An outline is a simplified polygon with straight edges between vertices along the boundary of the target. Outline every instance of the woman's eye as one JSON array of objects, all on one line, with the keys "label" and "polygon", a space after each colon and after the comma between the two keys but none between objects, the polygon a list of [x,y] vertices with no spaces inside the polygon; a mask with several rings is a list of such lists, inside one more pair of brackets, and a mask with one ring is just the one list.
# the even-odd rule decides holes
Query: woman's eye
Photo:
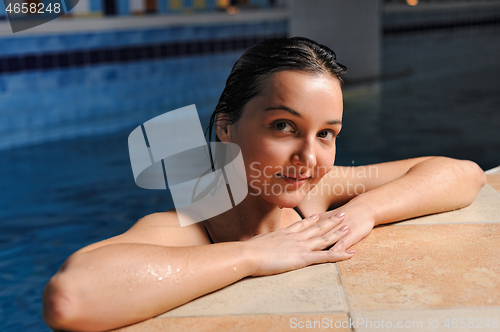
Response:
[{"label": "woman's eye", "polygon": [[274,124],[274,127],[278,130],[284,132],[293,132],[293,128],[289,123],[285,122],[278,122]]},{"label": "woman's eye", "polygon": [[321,139],[332,140],[335,138],[335,133],[329,130],[323,130],[318,133],[318,137],[323,138]]}]

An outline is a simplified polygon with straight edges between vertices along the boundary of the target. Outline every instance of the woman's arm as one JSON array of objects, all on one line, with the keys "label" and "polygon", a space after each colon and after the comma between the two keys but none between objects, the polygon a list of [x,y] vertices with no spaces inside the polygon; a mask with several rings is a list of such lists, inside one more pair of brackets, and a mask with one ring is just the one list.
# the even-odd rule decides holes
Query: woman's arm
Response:
[{"label": "woman's arm", "polygon": [[[458,209],[467,206],[473,201],[481,187],[486,184],[486,176],[479,166],[473,162],[442,157],[425,157],[355,168],[343,181],[352,181],[351,196],[345,195],[339,198],[348,203],[325,214],[325,217],[341,210],[347,214],[343,224],[349,225],[350,233],[336,244],[331,250],[344,250],[355,244],[370,233],[371,229],[376,225],[398,221],[425,215]],[[331,205],[338,204],[338,198],[332,198]],[[358,191],[354,191],[357,185]]]},{"label": "woman's arm", "polygon": [[198,225],[179,227],[174,221],[174,215],[155,214],[144,218],[123,235],[89,246],[72,255],[49,282],[43,292],[44,318],[49,326],[56,329],[83,331],[101,331],[128,325],[160,314],[198,297],[224,287],[244,277],[279,273],[317,263],[334,262],[352,257],[352,253],[320,251],[348,234],[346,230],[331,232],[342,220],[334,217],[319,221],[319,216],[307,218],[281,230],[253,238],[245,242],[233,242],[205,245],[207,239],[200,235]]},{"label": "woman's arm", "polygon": [[171,247],[143,244],[122,243],[104,246],[86,253],[69,258],[55,276],[50,280],[44,292],[44,316],[48,325],[54,328],[76,331],[99,331],[113,329],[153,317],[198,297],[223,287],[251,274],[251,263],[243,245],[239,243],[229,243],[191,247]]}]

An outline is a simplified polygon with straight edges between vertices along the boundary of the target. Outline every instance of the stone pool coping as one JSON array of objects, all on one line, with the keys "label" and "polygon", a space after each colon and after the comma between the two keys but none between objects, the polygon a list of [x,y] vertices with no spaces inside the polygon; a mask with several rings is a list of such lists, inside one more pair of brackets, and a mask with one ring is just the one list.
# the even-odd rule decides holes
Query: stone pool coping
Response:
[{"label": "stone pool coping", "polygon": [[[154,331],[293,331],[301,330],[314,331],[336,330],[341,331],[376,331],[392,330],[399,324],[407,324],[405,331],[440,331],[445,330],[476,331],[479,326],[482,331],[499,330],[500,310],[500,169],[488,174],[488,184],[482,188],[474,202],[469,206],[460,210],[418,218],[375,228],[371,235],[356,245],[357,254],[350,260],[333,264],[322,264],[268,277],[246,278],[225,288],[197,299],[157,317],[115,331],[125,332]],[[497,322],[497,329],[493,328],[493,319]]]}]

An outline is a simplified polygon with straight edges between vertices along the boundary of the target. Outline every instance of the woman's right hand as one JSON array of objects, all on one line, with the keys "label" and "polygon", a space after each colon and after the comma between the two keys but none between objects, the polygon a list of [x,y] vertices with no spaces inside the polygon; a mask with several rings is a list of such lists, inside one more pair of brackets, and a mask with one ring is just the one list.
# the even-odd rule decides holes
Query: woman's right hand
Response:
[{"label": "woman's right hand", "polygon": [[316,214],[295,223],[286,228],[265,234],[256,236],[246,242],[250,248],[254,263],[255,269],[251,276],[261,276],[277,274],[311,265],[320,263],[335,262],[351,258],[354,254],[354,250],[346,251],[324,251],[322,250],[332,245],[345,236],[349,231],[346,225],[334,232],[335,227],[343,221],[345,215],[339,214],[320,221],[320,217]]}]

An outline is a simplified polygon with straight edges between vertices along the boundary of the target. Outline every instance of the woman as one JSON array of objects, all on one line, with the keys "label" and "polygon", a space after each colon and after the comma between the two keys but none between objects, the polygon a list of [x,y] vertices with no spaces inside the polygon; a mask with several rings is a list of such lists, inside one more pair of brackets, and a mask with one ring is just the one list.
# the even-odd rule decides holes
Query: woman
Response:
[{"label": "woman", "polygon": [[186,227],[180,227],[175,211],[153,214],[143,218],[124,234],[83,248],[69,257],[46,287],[44,294],[44,317],[50,326],[57,329],[95,331],[115,328],[147,319],[249,276],[271,275],[319,263],[340,261],[351,258],[355,252],[348,249],[370,233],[371,229],[376,225],[459,208],[470,204],[486,181],[483,171],[473,162],[440,157],[425,157],[361,167],[334,167],[336,137],[342,127],[342,110],[341,75],[346,68],[335,62],[335,55],[329,48],[304,38],[267,40],[249,49],[234,66],[211,121],[218,140],[237,144],[241,148],[246,170],[249,195],[231,210],[215,217]]}]

